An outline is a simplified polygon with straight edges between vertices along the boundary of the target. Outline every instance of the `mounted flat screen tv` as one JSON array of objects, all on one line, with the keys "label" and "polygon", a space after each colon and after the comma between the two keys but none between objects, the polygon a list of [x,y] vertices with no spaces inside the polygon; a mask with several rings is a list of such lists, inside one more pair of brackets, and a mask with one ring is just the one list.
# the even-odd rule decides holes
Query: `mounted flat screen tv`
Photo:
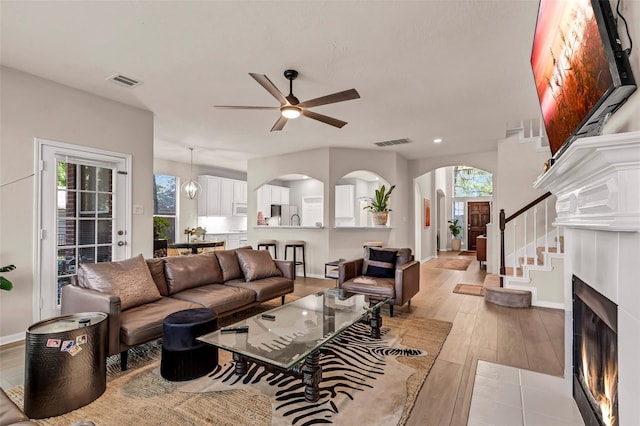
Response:
[{"label": "mounted flat screen tv", "polygon": [[620,107],[637,88],[631,70],[627,53],[622,47],[609,1],[587,0],[540,0],[531,58],[531,65],[553,160],[557,159],[576,138],[600,134],[606,119]]}]

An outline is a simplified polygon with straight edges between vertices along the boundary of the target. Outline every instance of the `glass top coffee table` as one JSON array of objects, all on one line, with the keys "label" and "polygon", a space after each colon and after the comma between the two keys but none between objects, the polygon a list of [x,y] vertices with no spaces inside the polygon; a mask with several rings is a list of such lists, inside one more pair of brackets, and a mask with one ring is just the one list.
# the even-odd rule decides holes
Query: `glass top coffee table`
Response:
[{"label": "glass top coffee table", "polygon": [[[319,364],[320,348],[337,337],[349,327],[358,322],[365,322],[370,325],[372,337],[379,338],[381,325],[380,308],[389,298],[373,299],[369,296],[351,293],[338,289],[332,288],[306,296],[297,300],[238,322],[233,325],[199,337],[198,340],[232,352],[235,363],[235,373],[241,375],[246,373],[249,361],[276,368],[281,372],[301,378],[305,386],[305,398],[309,401],[317,401],[319,397],[319,384],[321,380],[321,368]],[[241,331],[229,332],[228,328],[234,328]]]}]

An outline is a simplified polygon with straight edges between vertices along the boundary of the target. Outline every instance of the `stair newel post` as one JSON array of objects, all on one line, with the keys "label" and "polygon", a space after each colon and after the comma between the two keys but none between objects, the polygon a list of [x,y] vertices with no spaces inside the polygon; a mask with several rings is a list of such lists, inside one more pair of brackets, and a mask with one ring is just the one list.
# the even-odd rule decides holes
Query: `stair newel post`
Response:
[{"label": "stair newel post", "polygon": [[538,266],[538,259],[536,250],[537,244],[537,204],[533,209],[533,218],[534,223],[533,230],[533,247],[534,265]]},{"label": "stair newel post", "polygon": [[505,220],[505,214],[504,209],[501,209],[499,215],[500,240],[500,287],[503,287],[503,277],[505,274],[505,246],[504,242]]},{"label": "stair newel post", "polygon": [[545,202],[545,228],[544,232],[545,238],[545,253],[549,252],[548,251],[548,199],[546,199]]},{"label": "stair newel post", "polygon": [[517,219],[513,221],[513,256],[512,275],[516,277],[517,263],[517,257],[518,253],[517,246]]},{"label": "stair newel post", "polygon": [[524,265],[528,264],[527,243],[527,228],[528,212],[524,212],[523,237],[523,255],[524,263],[520,266],[524,269]]}]

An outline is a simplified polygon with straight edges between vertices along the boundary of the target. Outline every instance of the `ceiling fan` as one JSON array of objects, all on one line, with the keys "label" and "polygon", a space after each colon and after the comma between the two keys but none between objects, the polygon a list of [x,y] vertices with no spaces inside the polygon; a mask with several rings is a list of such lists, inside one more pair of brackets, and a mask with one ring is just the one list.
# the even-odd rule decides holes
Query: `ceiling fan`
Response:
[{"label": "ceiling fan", "polygon": [[342,128],[347,122],[308,110],[308,108],[360,98],[360,96],[355,89],[351,89],[340,92],[301,102],[293,94],[293,80],[297,79],[298,73],[296,70],[284,70],[284,76],[290,81],[290,92],[288,96],[284,96],[283,94],[266,75],[251,73],[248,74],[252,77],[280,102],[280,107],[246,106],[227,106],[215,105],[216,108],[235,109],[271,110],[276,109],[280,110],[281,115],[271,129],[271,131],[281,131],[289,119],[297,118],[301,115],[308,117],[339,128]]}]

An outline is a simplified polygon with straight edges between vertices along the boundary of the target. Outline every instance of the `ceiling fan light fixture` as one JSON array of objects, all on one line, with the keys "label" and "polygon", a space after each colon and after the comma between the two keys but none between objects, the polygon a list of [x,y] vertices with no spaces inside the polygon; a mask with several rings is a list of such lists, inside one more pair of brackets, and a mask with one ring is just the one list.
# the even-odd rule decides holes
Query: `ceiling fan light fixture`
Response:
[{"label": "ceiling fan light fixture", "polygon": [[301,109],[297,107],[291,106],[286,106],[281,108],[281,115],[286,118],[290,119],[294,119],[299,117],[301,114]]}]

